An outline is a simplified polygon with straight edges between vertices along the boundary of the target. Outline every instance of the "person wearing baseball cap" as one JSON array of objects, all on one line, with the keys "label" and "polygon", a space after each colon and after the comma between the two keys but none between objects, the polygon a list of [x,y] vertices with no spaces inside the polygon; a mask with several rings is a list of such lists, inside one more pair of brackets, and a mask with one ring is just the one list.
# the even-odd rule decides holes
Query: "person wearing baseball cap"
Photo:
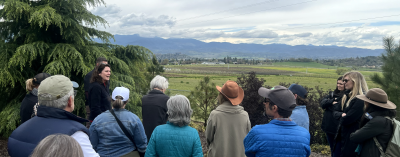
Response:
[{"label": "person wearing baseball cap", "polygon": [[147,139],[142,122],[137,115],[125,109],[126,104],[128,103],[129,99],[130,89],[123,87],[116,87],[112,93],[112,105],[113,109],[108,110],[102,113],[96,117],[89,128],[90,132],[90,139],[94,149],[102,156],[127,156],[132,157],[143,155],[143,157],[147,147]]},{"label": "person wearing baseball cap", "polygon": [[38,102],[38,98],[37,96],[38,92],[38,88],[41,82],[48,77],[52,76],[51,75],[47,73],[40,73],[31,78],[27,80],[26,81],[26,90],[30,92],[24,97],[24,98],[21,104],[20,111],[21,124],[30,119],[32,116],[34,109],[35,104]]},{"label": "person wearing baseball cap", "polygon": [[290,119],[293,110],[296,106],[296,102],[292,92],[283,86],[276,86],[270,89],[262,87],[258,89],[258,94],[264,98],[263,106],[264,104],[264,114],[272,119],[268,124],[254,126],[244,139],[245,153],[247,157],[262,157],[266,156],[271,157],[300,156],[308,157],[311,153],[310,146],[310,133],[304,128],[299,126]]},{"label": "person wearing baseball cap", "polygon": [[216,85],[216,87],[219,92],[219,94],[217,98],[219,105],[216,109],[211,112],[207,122],[206,130],[205,134],[207,142],[208,148],[208,157],[245,157],[245,153],[243,144],[243,140],[251,128],[251,125],[248,114],[240,104],[243,100],[244,96],[244,91],[236,82],[228,80],[222,87]]},{"label": "person wearing baseball cap", "polygon": [[[373,88],[368,91],[365,95],[361,95],[355,96],[359,99],[363,100],[365,105],[364,110],[364,114],[361,120],[360,125],[360,129],[350,135],[350,139],[351,141],[360,145],[358,150],[359,156],[366,157],[376,157],[382,155],[381,149],[376,146],[378,142],[382,150],[386,151],[389,143],[394,132],[393,127],[394,122],[393,120],[396,116],[396,105],[390,101],[388,99],[386,92],[381,89],[377,88]],[[398,152],[392,155],[394,156],[400,156],[399,151],[395,151]]]},{"label": "person wearing baseball cap", "polygon": [[24,123],[14,130],[8,140],[8,152],[10,156],[17,157],[25,157],[30,155],[41,140],[51,134],[65,134],[74,138],[80,145],[85,156],[99,156],[93,149],[89,139],[89,131],[82,123],[88,121],[71,113],[75,109],[74,100],[75,96],[74,83],[68,78],[62,75],[55,75],[42,80],[38,89],[38,99],[39,105],[37,109],[37,115]]},{"label": "person wearing baseball cap", "polygon": [[309,117],[308,113],[306,109],[306,105],[308,104],[307,96],[307,92],[305,88],[303,86],[296,84],[291,84],[291,85],[288,89],[294,94],[297,106],[295,108],[292,112],[291,118],[293,122],[294,122],[298,125],[305,128],[309,131]]}]

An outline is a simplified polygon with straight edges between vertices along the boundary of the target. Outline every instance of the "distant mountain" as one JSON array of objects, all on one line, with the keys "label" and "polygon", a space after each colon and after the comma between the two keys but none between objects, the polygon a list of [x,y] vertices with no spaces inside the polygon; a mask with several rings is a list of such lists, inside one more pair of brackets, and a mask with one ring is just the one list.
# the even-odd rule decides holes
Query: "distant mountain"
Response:
[{"label": "distant mountain", "polygon": [[335,59],[355,57],[376,56],[380,56],[384,49],[379,49],[371,50],[373,49],[352,48],[333,46],[331,46],[298,45],[294,46],[283,44],[270,44],[266,45],[258,44],[235,44],[224,42],[212,42],[208,43],[193,39],[185,39],[175,38],[165,39],[157,37],[151,38],[140,37],[139,35],[114,35],[116,40],[113,44],[124,45],[138,45],[146,47],[156,54],[160,54],[179,53],[193,57],[206,58],[222,58],[228,55],[232,57],[261,59],[264,58],[275,59],[298,58],[329,59]]}]

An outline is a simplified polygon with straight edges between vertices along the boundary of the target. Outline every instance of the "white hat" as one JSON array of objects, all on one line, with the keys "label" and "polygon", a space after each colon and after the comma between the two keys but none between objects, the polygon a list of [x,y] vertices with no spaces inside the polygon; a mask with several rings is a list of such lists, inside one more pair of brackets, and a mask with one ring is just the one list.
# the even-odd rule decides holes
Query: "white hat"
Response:
[{"label": "white hat", "polygon": [[121,101],[127,101],[129,98],[129,93],[130,93],[129,89],[128,89],[124,87],[116,87],[113,91],[112,95],[112,99],[115,100],[116,100],[117,95],[118,96],[120,96],[124,99]]}]

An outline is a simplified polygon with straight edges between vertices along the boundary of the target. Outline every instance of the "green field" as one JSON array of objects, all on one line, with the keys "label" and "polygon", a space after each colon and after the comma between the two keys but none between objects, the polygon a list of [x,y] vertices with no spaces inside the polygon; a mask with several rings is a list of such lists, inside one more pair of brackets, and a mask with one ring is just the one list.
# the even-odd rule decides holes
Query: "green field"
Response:
[{"label": "green field", "polygon": [[[211,80],[217,85],[221,86],[228,80],[236,81],[238,76],[239,76],[243,73],[247,73],[251,71],[258,73],[258,78],[262,78],[267,81],[263,85],[275,86],[281,82],[292,83],[296,83],[313,88],[317,85],[324,90],[334,89],[336,85],[336,79],[340,76],[335,73],[336,69],[318,68],[318,63],[314,64],[303,64],[308,66],[306,67],[295,67],[292,65],[299,65],[302,63],[296,64],[297,62],[288,63],[290,64],[283,64],[279,66],[275,65],[274,66],[268,65],[229,65],[229,70],[227,65],[182,65],[166,66],[166,68],[175,69],[175,71],[167,71],[163,74],[169,79],[169,89],[171,95],[180,94],[185,95],[189,95],[190,93],[204,76],[210,76]],[[369,88],[375,88],[380,86],[370,81],[369,76],[375,73],[381,73],[376,71],[360,71],[366,78]],[[268,75],[268,73],[274,73],[273,75]],[[279,73],[281,75],[275,74],[275,73]]]}]

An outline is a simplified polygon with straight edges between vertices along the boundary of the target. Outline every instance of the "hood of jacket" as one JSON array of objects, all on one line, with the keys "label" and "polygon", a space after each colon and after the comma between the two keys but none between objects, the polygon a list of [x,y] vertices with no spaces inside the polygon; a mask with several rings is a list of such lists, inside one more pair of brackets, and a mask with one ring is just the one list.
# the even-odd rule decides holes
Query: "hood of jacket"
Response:
[{"label": "hood of jacket", "polygon": [[235,114],[239,114],[243,112],[244,112],[244,108],[242,106],[236,105],[235,106],[230,103],[229,101],[226,101],[224,102],[218,106],[215,110],[218,111],[222,112]]}]

